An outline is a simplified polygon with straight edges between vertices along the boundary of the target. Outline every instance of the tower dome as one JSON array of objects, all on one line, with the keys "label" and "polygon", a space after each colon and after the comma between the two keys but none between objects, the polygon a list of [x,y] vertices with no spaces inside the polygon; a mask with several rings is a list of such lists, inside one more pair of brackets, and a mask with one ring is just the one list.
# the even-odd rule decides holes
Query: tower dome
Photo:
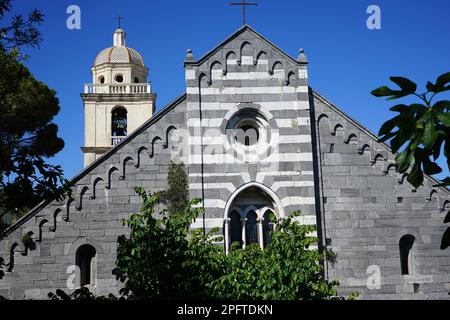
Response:
[{"label": "tower dome", "polygon": [[131,63],[143,67],[145,67],[144,61],[142,57],[139,52],[133,49],[126,46],[126,33],[123,29],[119,28],[114,31],[113,36],[113,46],[102,50],[96,57],[94,62],[94,66],[98,66],[105,63]]}]

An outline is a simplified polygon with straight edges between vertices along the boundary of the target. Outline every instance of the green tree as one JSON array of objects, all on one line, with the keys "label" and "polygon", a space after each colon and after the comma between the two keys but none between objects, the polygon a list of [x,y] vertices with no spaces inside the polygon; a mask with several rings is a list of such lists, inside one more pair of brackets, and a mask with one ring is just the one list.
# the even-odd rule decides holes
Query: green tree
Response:
[{"label": "green tree", "polygon": [[[12,16],[8,25],[0,27],[0,48],[9,49],[24,46],[28,46],[35,47],[39,45],[41,39],[41,35],[37,27],[43,20],[43,14],[38,10],[34,10],[25,17],[23,15],[17,14]],[[13,0],[0,0],[0,20],[3,20],[5,16],[12,8]]]},{"label": "green tree", "polygon": [[167,205],[168,213],[172,215],[177,213],[184,212],[189,203],[189,195],[188,182],[185,165],[182,163],[175,163],[171,161],[169,166],[168,177],[168,188],[164,191],[159,194],[161,202]]},{"label": "green tree", "polygon": [[[384,123],[380,129],[379,134],[381,142],[389,140],[393,152],[398,154],[396,158],[397,169],[401,174],[410,169],[407,180],[416,188],[423,184],[424,174],[433,175],[441,173],[442,169],[436,161],[440,157],[442,148],[444,156],[447,160],[447,169],[450,169],[450,100],[433,101],[436,95],[450,90],[450,71],[438,77],[435,83],[427,82],[426,87],[427,91],[423,93],[417,93],[417,85],[409,79],[402,77],[390,77],[391,81],[398,85],[399,89],[395,90],[385,86],[379,87],[371,92],[375,97],[388,97],[387,100],[392,100],[410,96],[416,96],[422,103],[404,104],[397,104],[389,109],[398,113],[398,115]],[[450,185],[450,177],[445,177],[442,185]]]},{"label": "green tree", "polygon": [[123,221],[126,226],[130,228],[130,236],[119,236],[118,243],[116,267],[112,273],[125,285],[120,294],[131,299],[301,299],[328,299],[337,297],[335,287],[339,284],[335,281],[328,282],[324,277],[321,262],[325,257],[315,249],[310,248],[311,243],[317,243],[317,238],[307,235],[316,229],[312,226],[304,226],[292,220],[294,215],[282,220],[277,220],[277,230],[271,234],[272,242],[263,250],[256,245],[252,245],[243,250],[234,248],[229,255],[225,255],[223,248],[214,242],[223,240],[214,235],[220,230],[214,228],[204,236],[201,230],[191,230],[190,226],[202,209],[191,207],[200,201],[194,201],[182,212],[172,215],[166,215],[161,218],[156,216],[155,208],[159,200],[157,195],[149,195],[141,188],[136,188],[136,192],[143,198],[142,211]]},{"label": "green tree", "polygon": [[[42,14],[35,10],[26,19],[19,15],[13,16],[10,24],[5,27],[0,27],[0,89],[0,209],[0,217],[6,213],[17,212],[23,212],[32,207],[42,200],[62,197],[61,185],[65,183],[61,167],[48,164],[46,160],[64,148],[64,141],[57,136],[58,127],[52,121],[54,117],[59,111],[60,107],[55,91],[49,88],[43,83],[35,79],[28,69],[21,62],[22,58],[17,47],[25,45],[37,46],[41,37],[35,26],[42,21]],[[12,1],[0,0],[0,21],[4,20],[5,15],[11,8]]]},{"label": "green tree", "polygon": [[304,226],[292,219],[300,214],[297,212],[284,219],[276,220],[273,215],[271,220],[276,222],[276,229],[271,235],[271,243],[262,251],[258,244],[253,244],[242,250],[238,248],[237,243],[233,244],[230,254],[226,257],[225,272],[222,276],[214,281],[212,285],[214,296],[227,299],[276,300],[301,300],[338,298],[335,287],[340,283],[336,281],[327,281],[324,276],[323,268],[321,262],[326,257],[317,250],[310,247],[317,243],[318,239],[308,235],[316,230],[316,226]]}]

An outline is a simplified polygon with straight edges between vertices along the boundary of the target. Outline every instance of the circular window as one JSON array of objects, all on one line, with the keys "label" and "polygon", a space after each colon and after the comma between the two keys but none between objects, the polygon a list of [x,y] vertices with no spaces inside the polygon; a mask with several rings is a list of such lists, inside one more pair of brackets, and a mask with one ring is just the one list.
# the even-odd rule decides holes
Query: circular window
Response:
[{"label": "circular window", "polygon": [[105,79],[104,76],[100,76],[99,78],[99,82],[100,84],[104,84],[105,83]]},{"label": "circular window", "polygon": [[264,116],[257,110],[252,108],[246,108],[241,110],[230,119],[227,124],[227,135],[229,138],[229,142],[233,145],[237,145],[246,148],[252,148],[260,144],[263,140],[267,142],[270,140],[270,132],[268,123]]},{"label": "circular window", "polygon": [[119,74],[119,76],[118,74],[115,78],[116,82],[121,83],[124,81],[123,76]]},{"label": "circular window", "polygon": [[260,132],[259,127],[259,123],[252,119],[244,119],[237,124],[234,131],[234,138],[235,142],[239,143],[245,146],[251,146],[256,144],[259,140]]}]

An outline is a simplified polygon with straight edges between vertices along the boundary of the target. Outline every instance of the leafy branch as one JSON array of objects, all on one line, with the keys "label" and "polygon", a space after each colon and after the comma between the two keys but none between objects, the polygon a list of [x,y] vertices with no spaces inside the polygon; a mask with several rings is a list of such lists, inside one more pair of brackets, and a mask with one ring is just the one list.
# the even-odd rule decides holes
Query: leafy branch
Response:
[{"label": "leafy branch", "polygon": [[[417,94],[417,85],[409,79],[402,77],[390,77],[391,81],[395,83],[400,89],[394,90],[385,85],[370,92],[377,97],[387,97],[387,100],[394,100],[412,95],[417,97],[422,103],[414,103],[410,105],[400,104],[394,106],[389,109],[400,114],[384,123],[379,131],[379,142],[389,141],[393,152],[397,153],[396,160],[397,169],[401,174],[410,169],[407,180],[416,188],[423,184],[424,174],[433,175],[440,174],[443,170],[437,163],[443,148],[444,156],[447,160],[447,169],[450,169],[450,100],[433,101],[436,95],[450,90],[450,71],[438,77],[435,83],[428,81],[426,85],[427,92]],[[450,177],[446,177],[439,186],[445,186],[450,185]]]}]

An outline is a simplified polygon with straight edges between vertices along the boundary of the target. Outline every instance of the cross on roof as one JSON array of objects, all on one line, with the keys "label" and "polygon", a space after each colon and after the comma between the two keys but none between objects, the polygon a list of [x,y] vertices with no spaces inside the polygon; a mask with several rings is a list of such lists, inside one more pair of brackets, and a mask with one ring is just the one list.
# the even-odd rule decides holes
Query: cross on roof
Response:
[{"label": "cross on roof", "polygon": [[118,28],[121,28],[121,20],[125,18],[121,16],[120,15],[119,13],[119,17],[118,15],[115,19],[119,20],[118,21]]},{"label": "cross on roof", "polygon": [[230,3],[230,5],[235,6],[242,6],[243,14],[243,25],[247,24],[246,23],[246,6],[256,6],[259,4],[255,2],[247,2],[244,0],[241,1],[243,2],[234,2]]}]

